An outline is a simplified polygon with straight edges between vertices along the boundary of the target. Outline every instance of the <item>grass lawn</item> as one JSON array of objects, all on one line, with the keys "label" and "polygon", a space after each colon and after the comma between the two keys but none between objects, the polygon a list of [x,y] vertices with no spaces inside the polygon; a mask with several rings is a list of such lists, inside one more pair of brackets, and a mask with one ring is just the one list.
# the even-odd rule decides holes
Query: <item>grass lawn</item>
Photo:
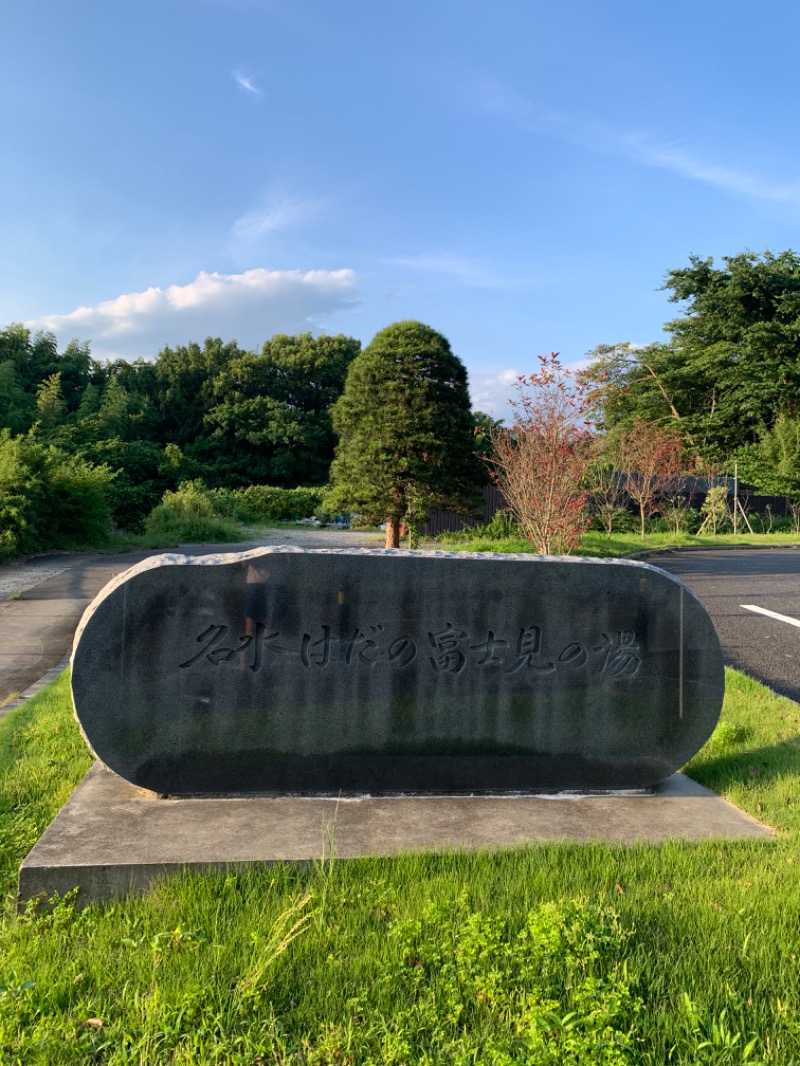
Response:
[{"label": "grass lawn", "polygon": [[96,549],[100,554],[115,554],[131,551],[155,549],[172,549],[183,543],[233,543],[251,540],[269,530],[254,529],[226,519],[212,528],[201,526],[195,530],[188,528],[177,533],[165,532],[141,533],[113,532],[103,545]]},{"label": "grass lawn", "polygon": [[4,1064],[353,1064],[531,1064],[800,1063],[800,707],[729,671],[723,717],[714,737],[688,767],[691,774],[780,831],[774,843],[672,843],[656,846],[545,845],[498,853],[427,855],[191,876],[161,884],[147,897],[78,909],[68,897],[48,913],[15,913],[17,866],[89,766],[89,757],[71,715],[66,674],[0,723],[0,872],[4,895],[0,927],[0,1062]]},{"label": "grass lawn", "polygon": [[[659,551],[690,547],[720,548],[746,545],[762,547],[800,546],[800,534],[793,533],[745,534],[720,534],[715,537],[678,533],[657,532],[647,533],[644,541],[638,533],[621,533],[608,536],[600,532],[591,531],[583,535],[580,548],[573,554],[594,557],[620,557],[644,551]],[[521,536],[512,535],[493,538],[483,535],[473,536],[468,529],[456,534],[440,534],[437,538],[425,540],[420,546],[424,548],[436,547],[446,550],[475,551],[487,551],[507,553],[531,553],[533,549],[531,543]]]}]

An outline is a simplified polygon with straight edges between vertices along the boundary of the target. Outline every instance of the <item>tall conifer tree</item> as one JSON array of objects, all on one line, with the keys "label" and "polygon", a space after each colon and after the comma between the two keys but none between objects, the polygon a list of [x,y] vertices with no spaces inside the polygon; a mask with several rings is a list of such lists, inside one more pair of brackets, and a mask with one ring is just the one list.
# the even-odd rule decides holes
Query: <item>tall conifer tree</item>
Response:
[{"label": "tall conifer tree", "polygon": [[475,454],[474,423],[471,413],[466,369],[443,335],[417,321],[402,321],[383,329],[351,364],[343,393],[332,410],[333,423],[340,440],[331,472],[330,505],[336,509],[357,512],[369,521],[386,522],[386,547],[398,547],[401,522],[416,526],[433,507],[468,510],[475,485],[485,478]]}]

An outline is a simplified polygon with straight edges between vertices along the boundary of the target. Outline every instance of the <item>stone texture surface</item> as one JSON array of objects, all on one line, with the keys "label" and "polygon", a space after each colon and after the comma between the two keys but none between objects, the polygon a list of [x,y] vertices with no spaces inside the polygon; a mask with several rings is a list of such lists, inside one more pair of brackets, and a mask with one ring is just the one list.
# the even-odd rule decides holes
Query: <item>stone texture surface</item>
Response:
[{"label": "stone texture surface", "polygon": [[596,841],[625,844],[715,838],[771,841],[773,832],[680,773],[672,776],[649,793],[580,796],[402,797],[344,800],[296,797],[232,799],[156,799],[95,765],[22,864],[19,881],[21,903],[36,896],[47,899],[79,887],[81,903],[148,889],[153,879],[184,871],[279,861],[308,862],[332,855],[340,859],[369,855],[392,855],[413,850],[494,849],[545,842]]},{"label": "stone texture surface", "polygon": [[168,795],[255,792],[436,792],[635,788],[651,785],[678,770],[706,741],[719,717],[724,683],[719,642],[705,610],[683,583],[645,563],[457,553],[267,548],[229,556],[162,556],[142,562],[107,586],[84,615],[72,655],[72,685],[77,717],[94,752],[108,767],[135,784]]}]

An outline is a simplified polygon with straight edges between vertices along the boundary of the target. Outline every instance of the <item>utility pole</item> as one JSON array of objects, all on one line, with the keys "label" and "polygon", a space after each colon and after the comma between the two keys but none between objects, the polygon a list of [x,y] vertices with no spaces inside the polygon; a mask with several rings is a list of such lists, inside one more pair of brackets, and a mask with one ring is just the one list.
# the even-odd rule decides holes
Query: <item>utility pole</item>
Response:
[{"label": "utility pole", "polygon": [[738,516],[738,510],[739,506],[738,497],[738,461],[734,468],[734,494],[733,517],[733,535],[737,536]]}]

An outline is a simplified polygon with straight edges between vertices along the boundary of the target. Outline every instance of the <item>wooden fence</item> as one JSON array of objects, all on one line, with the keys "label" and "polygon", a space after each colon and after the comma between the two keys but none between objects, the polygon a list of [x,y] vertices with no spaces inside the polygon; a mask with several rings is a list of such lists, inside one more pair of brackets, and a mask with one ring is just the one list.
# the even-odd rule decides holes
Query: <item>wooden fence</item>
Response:
[{"label": "wooden fence", "polygon": [[[420,529],[421,535],[428,537],[435,536],[443,532],[452,532],[484,525],[488,523],[498,511],[507,509],[507,503],[501,491],[495,486],[486,486],[476,491],[482,498],[482,506],[477,517],[460,514],[452,511],[438,510],[432,512],[428,520]],[[739,498],[747,514],[754,514],[762,517],[771,513],[776,518],[786,517],[791,514],[789,502],[785,496],[758,495],[749,490],[740,487]],[[706,497],[705,487],[698,486],[692,490],[691,506],[697,510],[701,509]],[[730,504],[733,499],[733,479],[729,479],[728,494]],[[636,506],[630,503],[628,509],[634,513],[638,513]]]}]

